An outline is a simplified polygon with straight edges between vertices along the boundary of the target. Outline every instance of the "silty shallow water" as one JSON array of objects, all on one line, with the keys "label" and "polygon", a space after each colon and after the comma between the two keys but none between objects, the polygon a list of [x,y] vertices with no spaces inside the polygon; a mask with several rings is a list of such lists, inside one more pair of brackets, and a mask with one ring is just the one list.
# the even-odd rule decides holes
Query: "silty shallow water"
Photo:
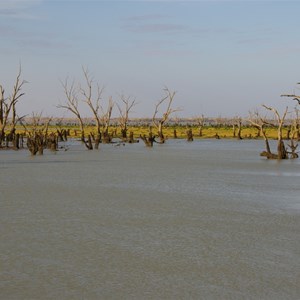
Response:
[{"label": "silty shallow water", "polygon": [[120,146],[102,145],[100,151],[87,151],[80,144],[69,145],[69,150],[54,154],[47,152],[41,157],[30,157],[27,151],[0,151],[1,220],[0,269],[0,299],[300,299],[300,199],[299,194],[300,160],[270,161],[259,157],[258,153],[263,147],[263,141],[201,140],[190,143],[180,140],[170,140],[164,145],[157,145],[152,149],[145,148],[143,144]]}]

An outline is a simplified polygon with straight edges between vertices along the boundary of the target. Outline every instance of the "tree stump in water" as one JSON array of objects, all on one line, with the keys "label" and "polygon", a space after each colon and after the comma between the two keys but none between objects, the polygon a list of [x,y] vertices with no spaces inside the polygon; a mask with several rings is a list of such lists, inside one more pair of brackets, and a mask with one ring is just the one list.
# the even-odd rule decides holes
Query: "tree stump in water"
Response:
[{"label": "tree stump in water", "polygon": [[101,140],[101,134],[97,134],[96,138],[95,139],[95,143],[94,147],[95,149],[99,149],[99,145]]},{"label": "tree stump in water", "polygon": [[140,137],[144,142],[147,147],[153,147],[153,144],[155,140],[155,136],[153,136],[151,132],[150,132],[148,137],[146,137],[145,133],[144,135],[140,135]]},{"label": "tree stump in water", "polygon": [[193,140],[193,134],[192,129],[188,129],[187,132],[187,140],[188,142],[192,142]]},{"label": "tree stump in water", "polygon": [[13,148],[14,150],[18,150],[19,148],[19,144],[20,134],[18,133],[16,134],[14,134],[13,143]]},{"label": "tree stump in water", "polygon": [[175,128],[173,134],[174,139],[177,139],[177,132]]},{"label": "tree stump in water", "polygon": [[128,142],[130,143],[134,143],[134,135],[132,131],[131,130],[129,134],[129,138]]},{"label": "tree stump in water", "polygon": [[287,159],[287,157],[288,159],[287,154],[284,143],[281,139],[280,141],[279,139],[277,148],[278,152],[278,159]]}]

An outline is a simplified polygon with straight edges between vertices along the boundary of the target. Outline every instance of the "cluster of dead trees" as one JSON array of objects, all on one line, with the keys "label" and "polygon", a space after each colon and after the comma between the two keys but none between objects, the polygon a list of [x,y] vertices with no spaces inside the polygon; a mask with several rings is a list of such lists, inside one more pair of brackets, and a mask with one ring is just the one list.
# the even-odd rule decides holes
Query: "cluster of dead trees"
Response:
[{"label": "cluster of dead trees", "polygon": [[[25,143],[32,155],[43,154],[44,149],[48,148],[53,151],[56,151],[58,147],[58,141],[68,138],[66,132],[57,130],[57,134],[47,132],[51,121],[51,117],[45,122],[41,123],[42,115],[33,113],[30,124],[25,122],[25,116],[19,116],[17,113],[17,105],[20,100],[25,94],[22,89],[26,81],[21,79],[21,68],[20,66],[13,89],[10,95],[6,96],[5,90],[1,84],[0,87],[0,149],[6,149],[11,148],[15,150],[21,149],[25,147]],[[15,129],[17,124],[22,126],[24,129],[21,133]]]},{"label": "cluster of dead trees", "polygon": [[[258,129],[259,133],[264,139],[265,143],[266,150],[259,154],[268,158],[269,159],[279,159],[298,158],[297,147],[298,149],[298,141],[300,141],[300,130],[299,109],[295,106],[294,113],[294,118],[292,118],[292,124],[290,124],[285,139],[283,136],[283,128],[287,115],[292,113],[288,111],[288,106],[285,110],[281,115],[275,108],[264,105],[262,105],[266,110],[272,112],[274,116],[274,121],[270,122],[268,118],[257,111],[251,113],[248,120],[251,125]],[[277,152],[272,152],[266,130],[267,127],[273,127],[277,128]],[[300,99],[298,96],[294,96],[295,99]],[[284,139],[288,142],[285,144]]]},{"label": "cluster of dead trees", "polygon": [[[134,138],[133,132],[128,132],[129,115],[137,104],[136,99],[123,94],[119,95],[119,102],[114,101],[111,95],[105,102],[103,95],[104,88],[95,82],[87,68],[82,68],[84,83],[66,80],[61,82],[65,96],[65,100],[57,106],[68,111],[75,116],[79,125],[80,139],[87,149],[91,150],[99,148],[100,143],[113,143],[113,139],[117,138],[123,143],[134,143],[140,141]],[[25,123],[25,116],[19,116],[16,109],[18,102],[24,94],[22,89],[26,81],[21,79],[21,67],[20,67],[11,95],[6,96],[5,89],[0,84],[0,148],[10,148],[17,149],[24,148],[25,142],[32,155],[43,154],[44,148],[53,151],[58,151],[60,141],[67,141],[71,131],[64,129],[58,124],[56,132],[49,132],[49,125],[53,118],[42,118],[42,114],[33,113],[29,123]],[[257,111],[251,112],[248,118],[244,120],[238,116],[230,120],[226,126],[232,126],[232,137],[242,140],[242,125],[246,123],[257,129],[257,137],[263,137],[266,149],[260,154],[270,159],[298,158],[297,143],[300,139],[300,127],[299,114],[300,96],[289,94],[281,96],[292,98],[298,103],[293,112],[288,111],[288,107],[281,115],[276,108],[263,105],[264,111],[273,113],[273,119]],[[164,87],[162,98],[156,103],[148,134],[139,135],[147,147],[153,147],[154,143],[164,144],[167,138],[163,132],[172,114],[182,109],[173,107],[176,92]],[[81,108],[83,104],[88,107],[93,117],[95,128],[93,132],[86,133],[87,124],[81,114]],[[277,127],[277,151],[272,153],[267,133],[267,127]],[[194,119],[198,128],[197,136],[202,137],[206,119],[203,115]],[[121,134],[117,134],[117,129],[111,126],[112,112],[116,106],[118,111],[118,122]],[[283,138],[283,128],[286,124],[287,115],[292,116],[293,123],[289,125],[287,137]],[[187,127],[186,134],[187,141],[192,142],[195,137],[191,127]],[[215,118],[215,127],[224,126],[224,119]],[[16,124],[22,125],[24,131],[16,130]],[[216,129],[215,138],[219,139],[220,137]],[[175,128],[173,138],[177,138],[177,133]]]},{"label": "cluster of dead trees", "polygon": [[[87,68],[82,68],[85,85],[73,81],[70,83],[68,79],[61,83],[64,91],[65,97],[64,103],[59,104],[57,108],[62,108],[72,113],[76,118],[79,124],[81,133],[81,140],[89,150],[98,149],[100,143],[111,143],[113,138],[117,137],[115,131],[109,131],[113,109],[116,103],[119,114],[118,122],[121,129],[121,137],[122,142],[134,143],[139,141],[134,139],[133,132],[128,132],[128,127],[129,115],[135,105],[137,105],[136,99],[133,99],[129,96],[121,94],[119,103],[115,102],[111,96],[106,102],[106,109],[103,104],[103,89],[96,81],[95,83]],[[150,126],[148,135],[141,135],[140,138],[144,141],[146,146],[152,147],[154,142],[162,144],[165,143],[166,138],[163,131],[164,126],[172,114],[180,109],[173,109],[173,102],[176,92],[171,92],[168,88],[164,88],[164,95],[160,101],[156,104],[154,113],[152,119],[152,126]],[[86,104],[92,113],[94,121],[96,125],[96,132],[85,135],[85,125],[79,108],[82,103]],[[165,106],[164,111],[159,117],[162,106]],[[158,131],[156,136],[152,130],[154,128]]]},{"label": "cluster of dead trees", "polygon": [[[61,83],[64,91],[65,97],[64,103],[58,105],[58,108],[65,109],[73,114],[78,121],[80,128],[81,140],[88,150],[98,149],[100,143],[111,143],[116,134],[114,131],[109,131],[113,109],[115,105],[115,102],[111,96],[107,99],[106,109],[103,104],[103,92],[104,88],[94,81],[87,68],[82,68],[85,84],[83,85],[74,81],[70,83],[68,79]],[[131,96],[120,95],[121,104],[116,104],[119,111],[119,122],[121,129],[121,138],[123,142],[134,143],[133,133],[128,133],[128,128],[129,114],[133,107],[137,104],[136,99],[131,99]],[[94,121],[96,125],[96,132],[86,135],[85,130],[85,124],[82,116],[80,112],[80,104],[82,103],[86,104],[92,113]]]}]

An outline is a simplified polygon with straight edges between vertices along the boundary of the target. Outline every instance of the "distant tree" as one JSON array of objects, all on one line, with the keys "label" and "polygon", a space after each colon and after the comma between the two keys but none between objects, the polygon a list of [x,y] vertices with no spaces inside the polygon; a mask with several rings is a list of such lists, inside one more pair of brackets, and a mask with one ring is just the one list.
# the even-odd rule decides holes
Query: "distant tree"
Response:
[{"label": "distant tree", "polygon": [[[242,131],[242,118],[238,116],[236,116],[236,117],[232,119],[233,135],[233,137],[235,137],[240,140],[242,139],[241,133]],[[237,128],[237,132],[236,134],[236,130]]]},{"label": "distant tree", "polygon": [[203,129],[205,122],[205,118],[203,113],[201,116],[197,116],[195,119],[197,123],[199,130],[199,137],[202,137],[203,135]]},{"label": "distant tree", "polygon": [[[83,67],[84,68],[82,68],[85,80],[86,87],[85,88],[81,86],[80,87],[80,92],[83,97],[83,102],[85,102],[88,106],[92,112],[96,125],[95,149],[98,149],[100,141],[101,141],[101,113],[100,115],[101,107],[100,102],[104,88],[99,86],[98,82],[94,88],[93,83],[93,79],[90,74],[88,69]],[[94,91],[96,88],[96,92]]]},{"label": "distant tree", "polygon": [[126,96],[122,94],[120,96],[120,101],[121,101],[123,105],[121,107],[121,105],[117,103],[117,105],[119,112],[120,117],[119,118],[119,122],[121,129],[121,134],[123,141],[127,141],[128,139],[127,134],[128,128],[129,114],[132,109],[135,105],[137,105],[136,99],[131,99],[131,97],[130,96]]},{"label": "distant tree", "polygon": [[88,69],[82,68],[83,69],[84,79],[85,77],[86,88],[80,87],[80,91],[83,96],[83,101],[88,105],[92,112],[96,123],[97,129],[97,134],[101,134],[101,118],[99,114],[100,104],[100,100],[101,100],[104,87],[100,87],[98,83],[96,85],[96,89],[95,96],[93,96],[93,77],[92,79],[90,75]]},{"label": "distant tree", "polygon": [[11,122],[9,138],[12,140],[15,138],[15,127],[18,120],[16,109],[16,105],[20,99],[25,93],[22,92],[22,88],[26,81],[21,79],[21,66],[20,66],[13,89],[11,95],[6,98],[5,95],[5,91],[2,85],[0,85],[0,147],[2,147],[2,143],[5,138],[5,133],[7,126],[9,122],[9,117],[11,117]]},{"label": "distant tree", "polygon": [[[297,102],[297,106],[295,108],[295,118],[293,124],[294,122],[294,129],[293,127],[294,134],[296,134],[298,142],[300,139],[300,128],[299,115],[299,111],[298,107],[300,106],[300,96],[295,94],[282,94],[281,97],[290,97],[294,99],[291,99]],[[300,83],[296,83],[299,85],[300,85]]]},{"label": "distant tree", "polygon": [[111,120],[112,115],[112,111],[115,103],[114,102],[112,97],[110,96],[108,100],[106,111],[101,105],[102,116],[101,117],[102,129],[103,127],[102,133],[103,137],[102,138],[102,142],[105,143],[109,143],[112,141],[112,137],[109,133],[109,128]]},{"label": "distant tree", "polygon": [[[163,127],[164,125],[168,120],[171,114],[182,109],[177,108],[176,109],[172,108],[173,101],[176,93],[177,92],[172,92],[166,87],[165,86],[164,91],[166,95],[156,104],[154,113],[152,119],[152,123],[156,128],[158,131],[158,136],[160,139],[160,143],[164,143],[165,141],[165,137],[163,133]],[[161,117],[157,117],[159,110],[163,104],[166,104],[165,112],[163,113]]]},{"label": "distant tree", "polygon": [[266,132],[266,127],[269,123],[267,120],[266,116],[263,117],[258,111],[258,110],[253,111],[255,112],[250,112],[249,115],[249,117],[247,121],[253,126],[259,130],[264,139],[266,148],[266,151],[265,151],[260,154],[269,158],[275,158],[275,155],[271,153],[271,151],[269,141]]},{"label": "distant tree", "polygon": [[276,117],[277,123],[277,158],[280,159],[284,159],[288,158],[287,153],[283,140],[282,131],[285,119],[287,115],[288,111],[288,107],[287,106],[281,117],[279,113],[276,108],[265,106],[267,105],[263,105],[264,108],[268,110],[273,112],[275,117]]},{"label": "distant tree", "polygon": [[77,119],[79,123],[81,132],[81,141],[86,145],[87,149],[92,150],[93,148],[92,143],[91,145],[91,140],[90,136],[86,142],[85,137],[85,127],[82,116],[81,115],[79,109],[79,88],[75,86],[75,82],[74,81],[70,84],[67,78],[64,82],[61,82],[64,92],[66,98],[64,104],[60,104],[56,107],[65,109],[71,112]]}]

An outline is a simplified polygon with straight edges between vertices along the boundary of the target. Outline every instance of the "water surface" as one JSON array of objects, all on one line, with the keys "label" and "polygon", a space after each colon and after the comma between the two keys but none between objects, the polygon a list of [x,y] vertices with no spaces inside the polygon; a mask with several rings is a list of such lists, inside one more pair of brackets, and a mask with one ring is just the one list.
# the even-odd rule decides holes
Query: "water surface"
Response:
[{"label": "water surface", "polygon": [[67,144],[70,150],[53,153],[46,152],[44,156],[31,157],[27,151],[0,151],[0,220],[0,299],[300,299],[300,199],[299,194],[300,160],[274,161],[259,157],[263,141],[201,140],[190,143],[180,140],[170,140],[164,145],[157,145],[152,149],[146,149],[142,143],[124,146],[102,145],[100,151],[88,151],[80,144]]}]

